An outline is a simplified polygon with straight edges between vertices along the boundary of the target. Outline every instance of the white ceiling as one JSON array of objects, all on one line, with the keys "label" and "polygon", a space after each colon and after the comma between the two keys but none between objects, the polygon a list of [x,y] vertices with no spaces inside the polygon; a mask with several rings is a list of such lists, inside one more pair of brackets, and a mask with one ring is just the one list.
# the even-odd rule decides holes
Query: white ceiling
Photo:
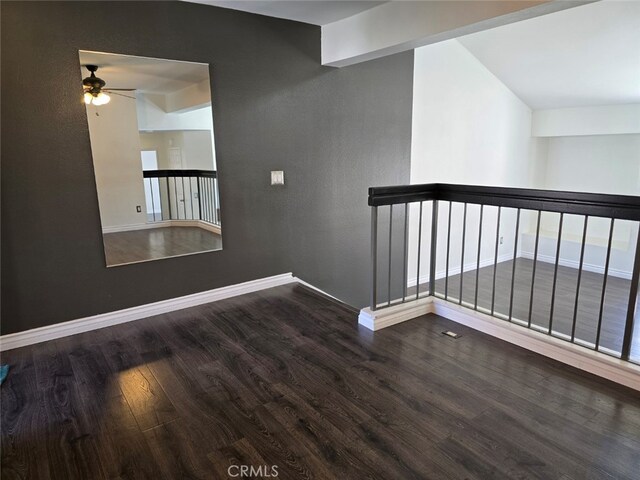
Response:
[{"label": "white ceiling", "polygon": [[[79,51],[80,65],[96,65],[100,68],[95,74],[106,82],[106,88],[132,88],[145,93],[167,94],[184,88],[209,78],[209,68],[207,64],[141,57],[97,52]],[[89,72],[82,66],[82,78],[89,76]]]},{"label": "white ceiling", "polygon": [[187,0],[192,2],[249,12],[274,17],[292,20],[317,25],[325,25],[354,15],[384,3],[384,1],[368,1],[364,0],[352,1],[318,1],[314,0],[262,1],[234,0],[227,1],[209,0]]},{"label": "white ceiling", "polygon": [[573,8],[459,38],[461,43],[524,102],[534,109],[640,103],[640,2],[607,0]]}]

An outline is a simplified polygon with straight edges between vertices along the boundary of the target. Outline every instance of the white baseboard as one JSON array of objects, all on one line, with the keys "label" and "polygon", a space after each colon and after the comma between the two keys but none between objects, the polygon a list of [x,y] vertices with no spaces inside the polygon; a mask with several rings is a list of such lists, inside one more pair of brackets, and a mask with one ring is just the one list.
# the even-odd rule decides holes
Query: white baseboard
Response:
[{"label": "white baseboard", "polygon": [[[608,275],[615,277],[631,280],[632,276],[632,272],[611,268],[609,268]],[[583,270],[595,273],[604,274],[604,266],[597,265],[583,262]],[[580,265],[579,261],[576,261],[560,258],[558,262],[559,265],[575,269],[579,269]],[[545,263],[555,264],[555,256],[545,255],[538,253],[537,258],[538,261]],[[534,256],[533,252],[528,252],[522,251],[520,254],[521,257],[526,259],[533,260]]]},{"label": "white baseboard", "polygon": [[359,324],[374,331],[430,313],[434,313],[448,319],[553,359],[634,389],[640,391],[640,366],[620,360],[600,352],[596,352],[531,329],[525,328],[474,310],[434,297],[427,297],[375,311],[365,308],[360,311]]},{"label": "white baseboard", "polygon": [[171,227],[198,227],[210,231],[214,233],[221,234],[221,227],[199,220],[165,220],[156,222],[136,224],[107,227],[102,227],[102,233],[104,234],[149,229]]},{"label": "white baseboard", "polygon": [[293,277],[295,281],[311,289],[320,293],[325,296],[329,297],[337,301],[346,305],[348,305],[348,303],[343,301],[332,295],[312,285],[297,277]]},{"label": "white baseboard", "polygon": [[[498,256],[497,264],[508,261],[513,260],[513,253],[505,254]],[[473,262],[465,263],[464,268],[464,272],[473,271],[477,269],[478,265],[477,261]],[[455,266],[450,264],[449,272],[449,276],[457,275],[461,273],[460,265]],[[494,264],[494,257],[488,258],[490,259],[481,260],[480,264],[480,268],[488,267]],[[446,269],[436,271],[436,281],[446,277]],[[420,284],[425,284],[429,282],[429,276],[428,272],[425,274],[420,276],[419,280]],[[412,287],[416,285],[416,278],[414,277],[407,280],[407,287]]]},{"label": "white baseboard", "polygon": [[358,319],[359,324],[373,331],[379,330],[417,317],[429,313],[433,313],[433,297],[425,297],[418,300],[399,304],[377,310],[372,310],[368,307],[361,309]]},{"label": "white baseboard", "polygon": [[295,282],[296,280],[291,273],[286,273],[202,292],[125,309],[69,321],[16,333],[0,336],[0,351],[4,351],[76,334],[136,320],[156,315],[212,302],[281,285]]}]

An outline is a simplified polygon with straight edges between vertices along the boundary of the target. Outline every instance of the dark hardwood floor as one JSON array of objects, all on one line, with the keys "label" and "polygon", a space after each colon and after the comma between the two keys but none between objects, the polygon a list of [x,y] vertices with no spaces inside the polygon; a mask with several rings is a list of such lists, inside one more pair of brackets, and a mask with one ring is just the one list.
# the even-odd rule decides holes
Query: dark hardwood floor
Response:
[{"label": "dark hardwood floor", "polygon": [[[568,480],[640,478],[640,394],[433,315],[426,316],[374,333],[356,326],[356,312],[298,285],[288,285],[235,298],[2,353],[2,360],[13,367],[1,390],[2,479],[201,478],[228,478],[229,465],[277,466],[278,479],[480,479],[527,478]],[[463,334],[458,340],[441,335],[447,328]]]},{"label": "dark hardwood floor", "polygon": [[196,227],[171,226],[103,234],[106,260],[107,266],[126,264],[169,257],[222,249],[222,236],[202,228]]}]

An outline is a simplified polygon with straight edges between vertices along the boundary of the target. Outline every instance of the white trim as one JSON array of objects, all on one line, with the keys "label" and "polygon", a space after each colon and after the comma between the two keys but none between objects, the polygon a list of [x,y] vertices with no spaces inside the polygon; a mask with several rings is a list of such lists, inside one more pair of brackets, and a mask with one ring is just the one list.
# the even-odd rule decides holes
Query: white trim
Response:
[{"label": "white trim", "polygon": [[[513,260],[513,253],[508,253],[498,256],[498,263],[500,263]],[[478,265],[477,261],[473,262],[465,263],[464,268],[464,272],[467,272],[476,270]],[[490,259],[481,260],[480,264],[480,268],[488,267],[494,264],[494,257],[488,258]],[[449,271],[449,276],[457,275],[460,274],[460,265],[456,266],[450,266]],[[446,277],[446,269],[436,271],[436,281]],[[427,273],[419,277],[420,284],[424,284],[429,282],[429,274]],[[416,285],[416,278],[412,277],[407,280],[407,287],[412,287]]]},{"label": "white trim", "polygon": [[533,330],[523,328],[478,312],[451,303],[441,299],[434,299],[434,307],[435,313],[448,319],[493,336],[537,353],[634,389],[640,391],[640,367],[632,363],[620,360],[603,353],[593,351]]},{"label": "white trim", "polygon": [[167,220],[155,222],[117,226],[107,227],[102,227],[102,233],[105,234],[148,229],[170,227],[198,227],[210,231],[214,233],[221,234],[221,227],[199,220],[177,220]]},{"label": "white trim", "polygon": [[372,310],[368,307],[361,309],[358,319],[358,323],[371,330],[375,331],[399,323],[409,320],[428,313],[433,313],[433,297],[425,297],[411,302],[402,303],[378,310]]},{"label": "white trim", "polygon": [[[608,271],[608,275],[615,277],[631,280],[632,276],[630,271],[615,269],[610,267]],[[583,270],[595,273],[604,274],[604,266],[583,262]],[[560,258],[558,262],[559,265],[572,268],[577,270],[581,267],[579,261],[569,260]],[[555,256],[545,255],[538,253],[537,260],[544,263],[555,264]],[[522,251],[520,256],[526,259],[533,260],[534,256],[533,252]]]},{"label": "white trim", "polygon": [[295,281],[311,289],[320,293],[325,296],[329,297],[337,301],[346,305],[348,305],[349,304],[328,293],[308,283],[297,277],[293,277]]},{"label": "white trim", "polygon": [[481,312],[470,309],[436,297],[427,297],[417,300],[371,312],[370,308],[362,309],[359,316],[359,324],[371,330],[377,330],[430,313],[434,313],[448,319],[532,351],[631,388],[640,391],[640,366],[620,360],[600,352],[596,352],[535,330],[523,328]]},{"label": "white trim", "polygon": [[4,351],[50,340],[140,319],[164,313],[204,304],[281,285],[295,282],[296,280],[291,273],[286,273],[202,292],[175,298],[83,318],[6,335],[0,336],[0,351]]},{"label": "white trim", "polygon": [[125,232],[126,231],[134,231],[146,229],[159,228],[171,226],[169,221],[160,221],[162,222],[149,223],[145,223],[124,225],[105,227],[102,228],[102,234]]}]

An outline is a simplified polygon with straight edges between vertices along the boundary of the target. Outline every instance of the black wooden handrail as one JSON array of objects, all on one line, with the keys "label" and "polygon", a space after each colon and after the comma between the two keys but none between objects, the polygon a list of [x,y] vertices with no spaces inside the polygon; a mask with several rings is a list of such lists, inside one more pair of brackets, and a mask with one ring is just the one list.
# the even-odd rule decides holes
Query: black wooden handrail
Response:
[{"label": "black wooden handrail", "polygon": [[416,201],[439,200],[536,210],[595,216],[640,221],[640,196],[633,196],[531,189],[503,187],[462,185],[434,183],[430,184],[377,187],[369,187],[368,206],[377,206],[410,203]]},{"label": "black wooden handrail", "polygon": [[213,170],[185,169],[164,169],[160,170],[143,170],[143,178],[148,178],[180,177],[196,177],[217,178],[217,171]]}]

